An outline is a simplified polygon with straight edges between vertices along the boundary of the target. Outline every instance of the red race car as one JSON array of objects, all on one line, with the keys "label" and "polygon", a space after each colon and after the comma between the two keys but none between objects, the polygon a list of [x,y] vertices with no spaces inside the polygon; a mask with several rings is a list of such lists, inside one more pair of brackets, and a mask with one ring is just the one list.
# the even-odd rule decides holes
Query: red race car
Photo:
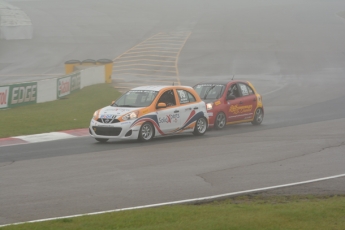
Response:
[{"label": "red race car", "polygon": [[209,117],[209,127],[213,127],[216,129],[223,129],[226,125],[239,123],[250,122],[254,125],[259,125],[262,123],[264,115],[264,110],[261,95],[257,93],[254,87],[249,81],[233,80],[227,82],[218,82],[216,81],[199,83],[193,87],[199,95],[202,100],[206,103],[206,106]]}]

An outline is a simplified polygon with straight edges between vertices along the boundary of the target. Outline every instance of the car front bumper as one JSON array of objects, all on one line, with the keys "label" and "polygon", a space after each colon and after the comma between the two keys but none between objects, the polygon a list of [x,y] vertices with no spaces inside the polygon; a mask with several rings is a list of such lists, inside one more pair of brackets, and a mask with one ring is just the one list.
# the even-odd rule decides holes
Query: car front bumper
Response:
[{"label": "car front bumper", "polygon": [[89,130],[90,135],[95,138],[106,139],[137,139],[139,134],[140,126],[135,126],[131,127],[132,124],[135,120],[126,121],[115,123],[108,124],[99,122],[92,119],[90,123]]}]

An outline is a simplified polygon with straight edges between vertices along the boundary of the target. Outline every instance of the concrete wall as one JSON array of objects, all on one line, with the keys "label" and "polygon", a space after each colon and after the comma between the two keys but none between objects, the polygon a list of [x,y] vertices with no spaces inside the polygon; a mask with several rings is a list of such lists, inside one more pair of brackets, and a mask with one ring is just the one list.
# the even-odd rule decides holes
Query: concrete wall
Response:
[{"label": "concrete wall", "polygon": [[0,109],[4,109],[16,107],[31,104],[57,100],[66,96],[87,86],[106,82],[105,81],[105,66],[96,66],[77,71],[72,73],[64,76],[38,81],[18,83],[9,85],[0,86]]}]

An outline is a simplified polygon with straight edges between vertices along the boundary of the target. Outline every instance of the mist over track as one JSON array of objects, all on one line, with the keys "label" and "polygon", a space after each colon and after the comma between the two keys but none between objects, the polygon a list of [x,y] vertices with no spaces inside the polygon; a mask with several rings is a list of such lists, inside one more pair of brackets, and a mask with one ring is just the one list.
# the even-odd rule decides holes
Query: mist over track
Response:
[{"label": "mist over track", "polygon": [[[48,78],[64,72],[63,62],[70,59],[105,58],[120,60],[126,67],[113,73],[114,87],[121,83],[127,88],[134,82],[142,84],[152,81],[173,81],[190,86],[204,80],[237,78],[250,80],[263,96],[265,115],[262,125],[258,127],[247,124],[230,126],[222,131],[210,131],[201,137],[186,135],[154,139],[151,143],[123,142],[114,141],[104,144],[97,143],[90,137],[5,147],[0,147],[0,224],[93,212],[209,196],[297,182],[344,174],[345,154],[345,45],[344,1],[299,0],[257,1],[252,0],[216,1],[197,0],[181,1],[132,0],[120,1],[63,0],[37,1],[7,1],[21,8],[31,19],[34,29],[33,40],[0,40],[0,80],[2,84]],[[345,194],[344,178],[279,189],[278,194],[312,193],[323,194]],[[172,40],[159,46],[138,47],[137,45],[158,34],[165,34]],[[131,52],[145,56],[138,59],[148,59],[153,55],[162,63],[132,59],[126,64],[122,58]],[[172,53],[170,58],[162,59],[170,53],[162,54],[161,50]],[[171,37],[178,34],[182,35],[181,39]]]}]

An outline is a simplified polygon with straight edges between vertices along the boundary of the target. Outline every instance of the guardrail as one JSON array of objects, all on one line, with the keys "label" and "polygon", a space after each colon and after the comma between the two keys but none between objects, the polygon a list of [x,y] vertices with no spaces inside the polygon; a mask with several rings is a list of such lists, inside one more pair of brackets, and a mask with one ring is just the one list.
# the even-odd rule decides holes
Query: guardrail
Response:
[{"label": "guardrail", "polygon": [[106,65],[102,65],[84,69],[73,73],[56,78],[52,78],[44,80],[11,84],[12,85],[6,85],[0,86],[0,110],[5,109],[32,104],[45,102],[49,101],[53,101],[64,97],[87,86],[107,82],[107,80],[105,77]]}]

